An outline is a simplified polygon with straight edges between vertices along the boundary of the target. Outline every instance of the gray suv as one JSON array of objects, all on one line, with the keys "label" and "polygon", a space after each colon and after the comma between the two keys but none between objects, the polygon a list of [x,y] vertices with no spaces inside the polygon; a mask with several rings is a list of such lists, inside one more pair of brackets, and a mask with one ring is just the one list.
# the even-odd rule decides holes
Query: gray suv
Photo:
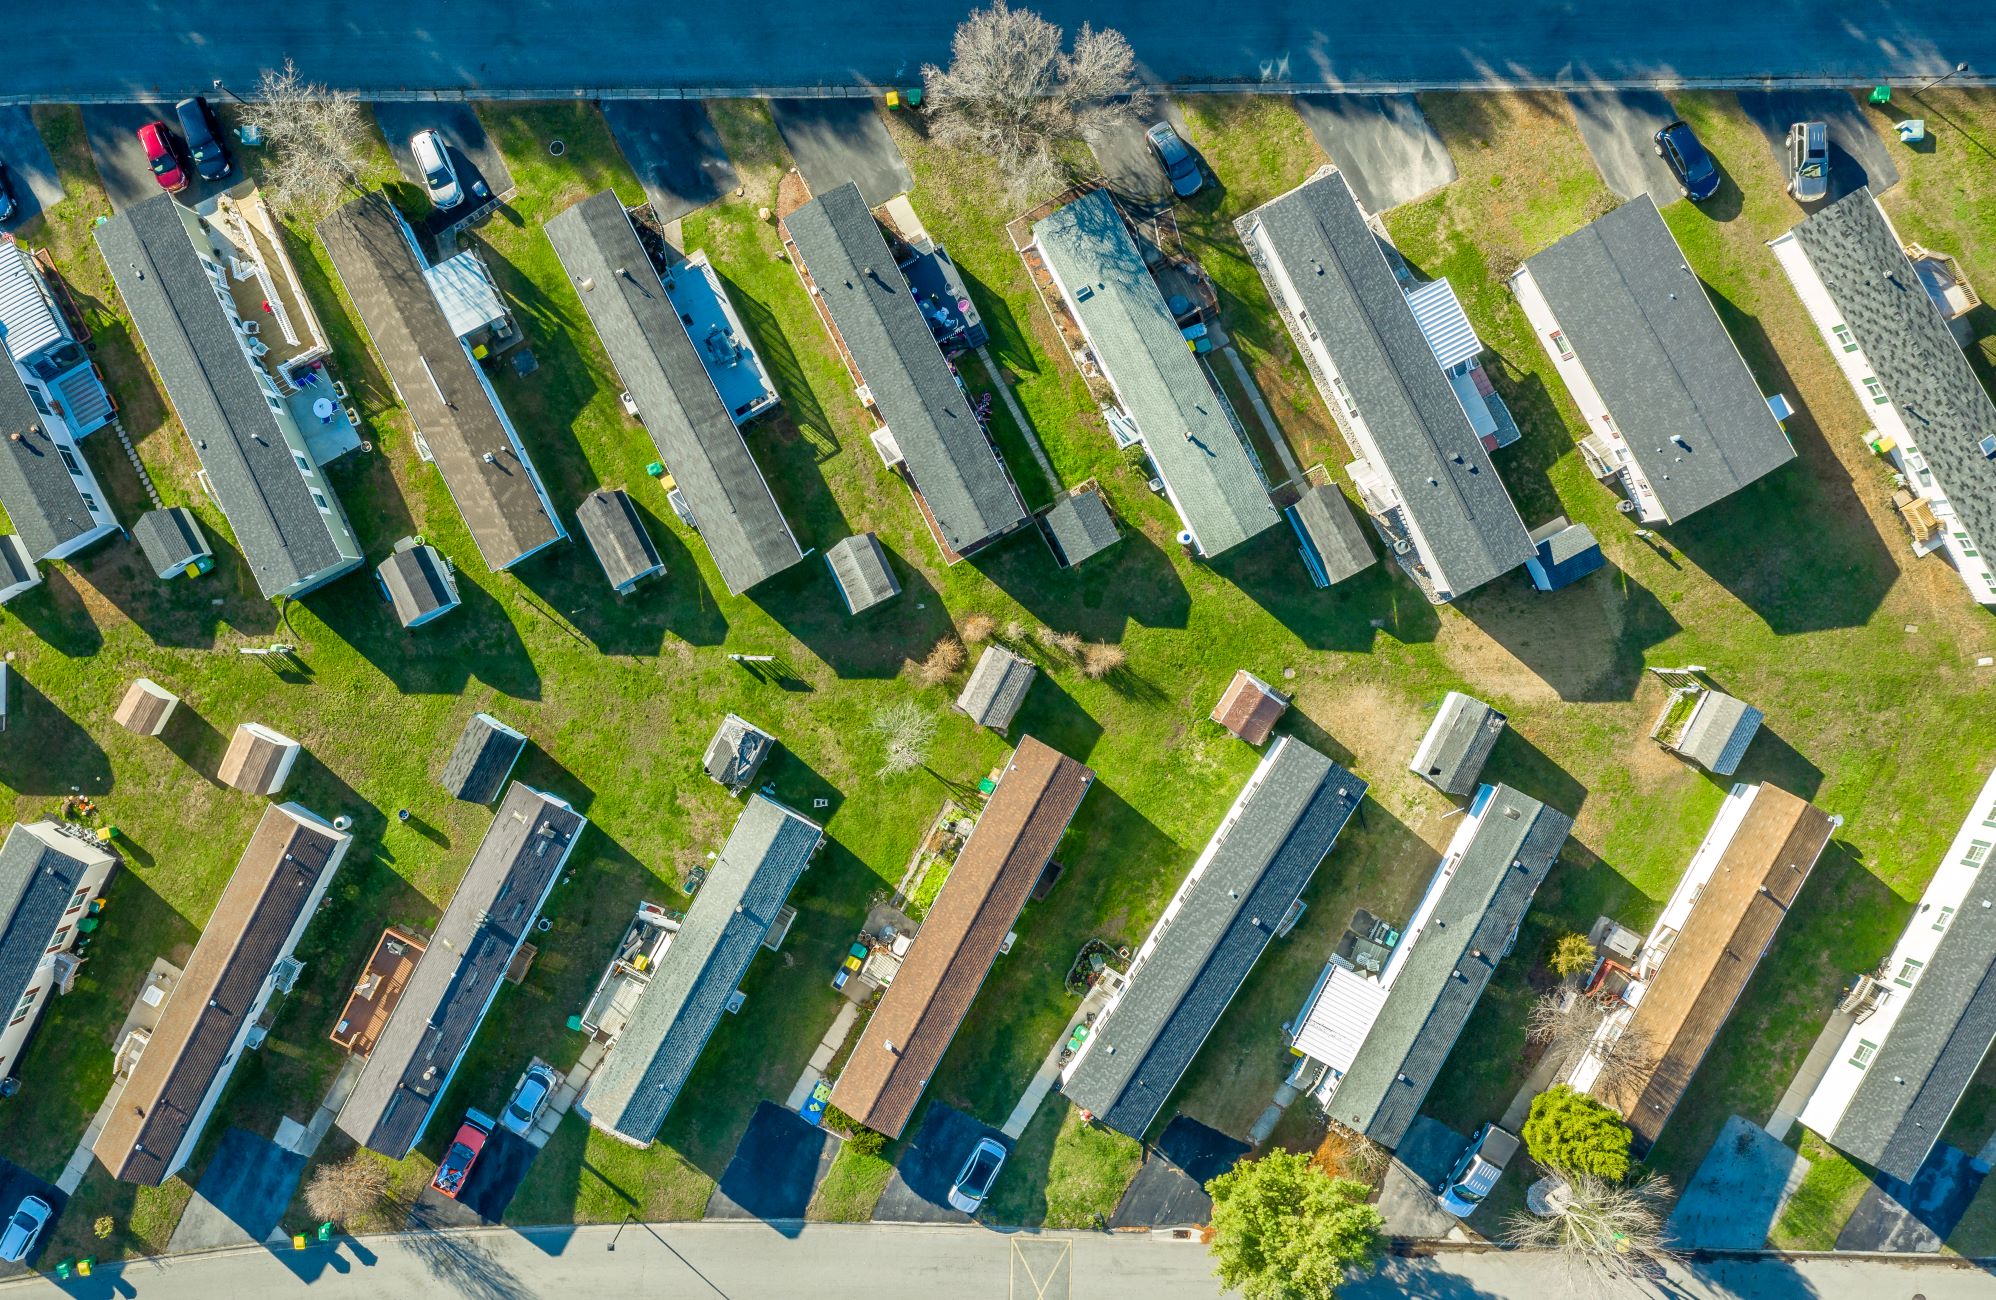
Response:
[{"label": "gray suv", "polygon": [[1786,162],[1789,175],[1787,189],[1798,202],[1815,202],[1826,198],[1829,192],[1829,162],[1826,124],[1822,122],[1798,122],[1790,126],[1786,143]]}]

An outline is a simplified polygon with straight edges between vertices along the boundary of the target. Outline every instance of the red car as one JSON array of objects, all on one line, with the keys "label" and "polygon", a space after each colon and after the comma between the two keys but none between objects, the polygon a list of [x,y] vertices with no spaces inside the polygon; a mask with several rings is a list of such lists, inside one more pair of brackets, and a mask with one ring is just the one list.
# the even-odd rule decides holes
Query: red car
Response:
[{"label": "red car", "polygon": [[457,1199],[473,1166],[490,1135],[490,1123],[481,1116],[470,1116],[461,1126],[438,1168],[431,1185],[434,1189],[452,1199]]},{"label": "red car", "polygon": [[161,187],[170,192],[179,192],[188,186],[188,178],[181,159],[178,142],[169,128],[162,121],[153,121],[141,127],[136,133],[147,155],[150,168]]}]

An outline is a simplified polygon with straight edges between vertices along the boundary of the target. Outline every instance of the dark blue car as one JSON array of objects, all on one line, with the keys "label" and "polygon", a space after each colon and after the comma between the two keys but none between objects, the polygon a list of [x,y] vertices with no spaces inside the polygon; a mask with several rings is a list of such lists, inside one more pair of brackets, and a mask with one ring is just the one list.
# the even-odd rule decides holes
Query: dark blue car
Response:
[{"label": "dark blue car", "polygon": [[1698,140],[1689,125],[1678,119],[1658,131],[1654,137],[1656,153],[1662,157],[1678,182],[1683,195],[1695,202],[1712,197],[1719,185],[1719,173],[1714,160]]}]

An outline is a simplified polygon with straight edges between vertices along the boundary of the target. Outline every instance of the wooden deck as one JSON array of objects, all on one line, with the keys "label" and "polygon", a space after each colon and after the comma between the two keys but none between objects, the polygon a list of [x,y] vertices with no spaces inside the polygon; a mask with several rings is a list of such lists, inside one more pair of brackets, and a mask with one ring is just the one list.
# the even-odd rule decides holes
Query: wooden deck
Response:
[{"label": "wooden deck", "polygon": [[426,947],[426,941],[411,932],[396,926],[384,932],[353,990],[329,1039],[348,1053],[364,1057],[370,1053]]}]

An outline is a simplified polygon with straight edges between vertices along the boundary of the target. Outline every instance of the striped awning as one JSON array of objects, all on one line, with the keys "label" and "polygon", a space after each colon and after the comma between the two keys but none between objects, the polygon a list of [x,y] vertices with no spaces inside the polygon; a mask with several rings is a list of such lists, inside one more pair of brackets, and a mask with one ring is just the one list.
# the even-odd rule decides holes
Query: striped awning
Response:
[{"label": "striped awning", "polygon": [[1447,279],[1437,279],[1407,292],[1407,301],[1423,334],[1442,369],[1446,371],[1479,355],[1483,348]]},{"label": "striped awning", "polygon": [[0,238],[0,334],[4,334],[9,356],[16,361],[24,361],[64,336],[62,326],[40,286],[37,274],[25,250],[11,238]]}]

